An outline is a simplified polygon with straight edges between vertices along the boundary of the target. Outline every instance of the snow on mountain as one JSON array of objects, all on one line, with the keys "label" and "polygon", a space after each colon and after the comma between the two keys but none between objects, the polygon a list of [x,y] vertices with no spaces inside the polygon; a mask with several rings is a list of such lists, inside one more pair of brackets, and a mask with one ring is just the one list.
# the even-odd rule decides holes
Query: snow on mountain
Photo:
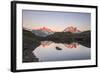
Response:
[{"label": "snow on mountain", "polygon": [[54,34],[54,33],[51,29],[44,27],[42,28],[40,28],[36,30],[32,30],[32,34],[33,33],[38,36],[45,37],[49,35]]},{"label": "snow on mountain", "polygon": [[[56,33],[50,29],[46,27],[43,27],[38,29],[33,29],[32,32],[33,33],[38,36],[42,37],[46,37],[46,36]],[[65,30],[61,32],[67,32],[76,33],[80,33],[81,31],[76,27],[71,26],[64,29]]]},{"label": "snow on mountain", "polygon": [[66,28],[65,28],[63,32],[67,32],[76,33],[80,33],[81,31],[76,27],[71,26]]}]

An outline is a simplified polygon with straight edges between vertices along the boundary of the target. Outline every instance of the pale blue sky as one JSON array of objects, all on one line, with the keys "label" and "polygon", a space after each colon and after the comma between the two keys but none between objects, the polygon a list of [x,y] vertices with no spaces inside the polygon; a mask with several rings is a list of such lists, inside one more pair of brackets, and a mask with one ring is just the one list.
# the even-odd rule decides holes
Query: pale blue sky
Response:
[{"label": "pale blue sky", "polygon": [[47,11],[43,11],[29,10],[23,10],[23,27],[30,29],[33,29],[43,27],[47,27],[55,31],[63,31],[66,27],[70,26],[74,26],[79,28],[77,29],[84,30],[90,30],[91,18],[91,14],[89,13],[82,13],[76,12],[78,13],[74,12],[61,12]]}]

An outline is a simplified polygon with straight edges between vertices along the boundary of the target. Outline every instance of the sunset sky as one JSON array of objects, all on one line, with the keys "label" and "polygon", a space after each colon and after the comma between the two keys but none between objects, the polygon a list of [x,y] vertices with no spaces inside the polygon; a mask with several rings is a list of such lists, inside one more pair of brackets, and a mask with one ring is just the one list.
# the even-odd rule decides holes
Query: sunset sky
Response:
[{"label": "sunset sky", "polygon": [[91,28],[90,29],[91,24],[90,26],[91,22],[91,14],[89,13],[83,13],[69,12],[61,12],[47,11],[43,11],[29,10],[23,10],[23,15],[22,13],[23,17],[22,15],[23,19],[23,26],[24,28],[33,29],[37,29],[42,27],[46,27],[49,28],[54,31],[62,31],[66,28],[70,26],[76,27],[80,30],[82,31],[86,30],[90,30]]}]

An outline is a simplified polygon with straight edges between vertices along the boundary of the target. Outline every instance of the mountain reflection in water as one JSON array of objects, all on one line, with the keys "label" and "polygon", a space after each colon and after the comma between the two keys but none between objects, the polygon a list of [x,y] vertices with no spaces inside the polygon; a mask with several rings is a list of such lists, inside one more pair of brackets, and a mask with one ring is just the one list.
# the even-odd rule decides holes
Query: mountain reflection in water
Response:
[{"label": "mountain reflection in water", "polygon": [[55,43],[51,41],[41,41],[41,45],[36,48],[33,52],[35,55],[35,56],[39,58],[39,62],[50,61],[57,61],[72,60],[81,60],[90,59],[90,48],[88,48],[79,44],[74,42],[70,44],[62,43]]},{"label": "mountain reflection in water", "polygon": [[[64,46],[70,49],[73,48],[78,48],[79,44],[78,43],[74,43],[66,44],[67,43],[63,44]],[[44,48],[47,47],[53,43],[55,42],[49,41],[41,41],[41,44]]]}]

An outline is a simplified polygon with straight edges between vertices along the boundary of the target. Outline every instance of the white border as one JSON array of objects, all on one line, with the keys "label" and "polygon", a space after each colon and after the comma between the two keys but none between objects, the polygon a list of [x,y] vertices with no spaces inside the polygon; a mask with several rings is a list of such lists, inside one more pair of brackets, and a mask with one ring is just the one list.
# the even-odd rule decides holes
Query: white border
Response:
[{"label": "white border", "polygon": [[[96,11],[95,13],[96,10],[92,8],[88,8],[74,7],[67,7],[67,6],[65,7],[61,6],[63,7],[57,6],[53,6],[37,5],[33,5],[21,4],[17,4],[17,15],[16,13],[17,19],[17,23],[16,21],[17,25],[17,42],[16,40],[17,45],[16,49],[17,55],[16,60],[17,60],[16,64],[17,62],[16,67],[17,65],[17,70],[28,69],[33,69],[46,68],[61,67],[65,67],[78,66],[93,65],[97,64],[96,63],[95,61],[97,60],[95,60],[96,54],[95,55],[96,51],[95,46],[96,48],[95,42],[96,44],[95,40],[96,36],[95,38],[96,32],[95,34],[96,30],[95,28],[96,26],[95,22],[96,23],[95,19],[96,19],[95,17],[96,13],[95,15]],[[91,36],[92,34],[91,39],[91,60],[81,60],[65,61],[51,62],[31,63],[22,63],[22,9],[31,10],[40,10],[53,11],[57,11],[72,12],[78,12],[91,13]]]}]

